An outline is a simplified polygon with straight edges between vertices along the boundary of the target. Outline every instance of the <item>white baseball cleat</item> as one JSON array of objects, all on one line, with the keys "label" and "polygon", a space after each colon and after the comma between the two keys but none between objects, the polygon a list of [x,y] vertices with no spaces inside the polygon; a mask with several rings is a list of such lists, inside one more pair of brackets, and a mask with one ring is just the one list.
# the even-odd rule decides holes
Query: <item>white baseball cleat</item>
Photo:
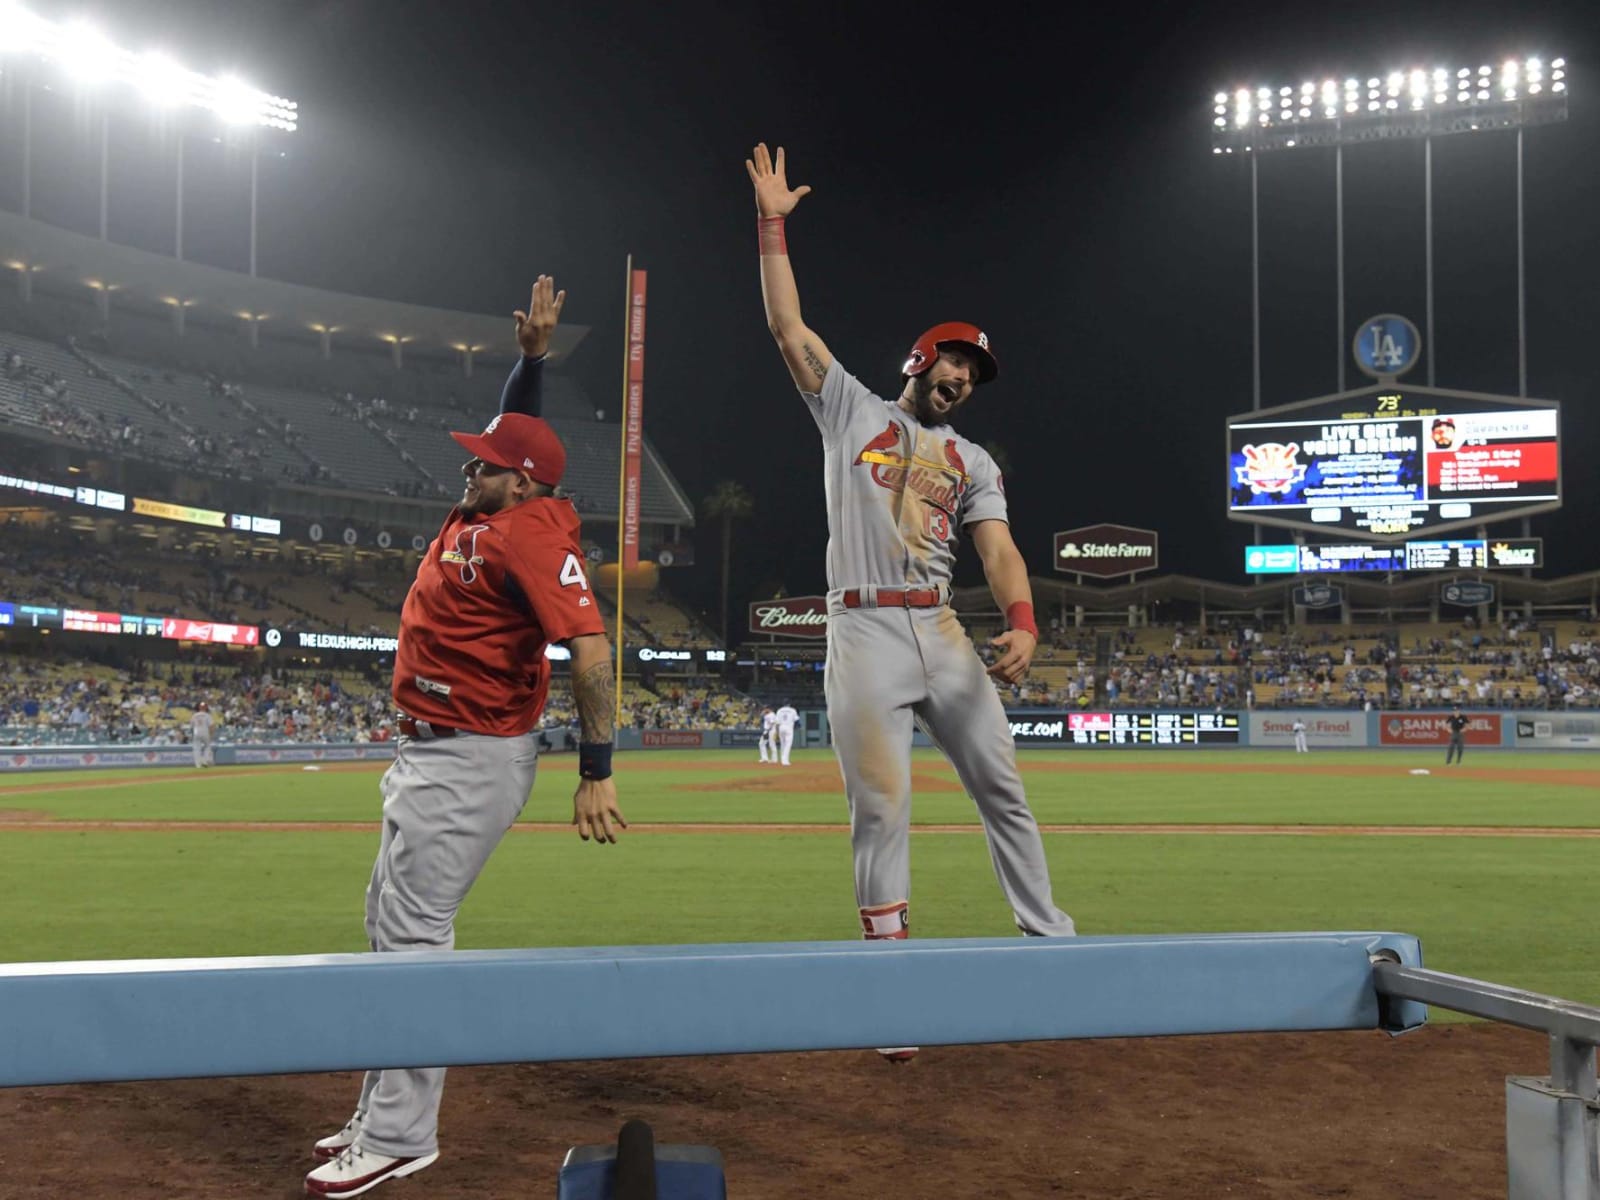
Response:
[{"label": "white baseball cleat", "polygon": [[419,1171],[438,1160],[438,1152],[412,1157],[394,1157],[364,1150],[358,1141],[305,1176],[305,1192],[308,1196],[341,1198],[357,1196],[391,1178],[399,1178]]},{"label": "white baseball cleat", "polygon": [[889,1048],[880,1048],[876,1051],[888,1062],[898,1065],[909,1063],[919,1052],[919,1047],[893,1047]]},{"label": "white baseball cleat", "polygon": [[340,1131],[314,1142],[313,1154],[320,1161],[326,1161],[337,1156],[355,1142],[361,1131],[364,1119],[364,1112],[357,1111]]}]

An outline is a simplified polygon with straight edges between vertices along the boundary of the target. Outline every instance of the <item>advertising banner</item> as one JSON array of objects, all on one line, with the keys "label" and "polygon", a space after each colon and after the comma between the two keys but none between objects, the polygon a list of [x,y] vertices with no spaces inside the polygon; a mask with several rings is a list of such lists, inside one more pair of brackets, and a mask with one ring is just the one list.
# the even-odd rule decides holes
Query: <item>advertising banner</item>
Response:
[{"label": "advertising banner", "polygon": [[1099,524],[1055,533],[1053,563],[1056,571],[1102,579],[1108,579],[1155,569],[1158,564],[1158,535],[1155,531],[1115,524]]},{"label": "advertising banner", "polygon": [[1305,723],[1308,746],[1319,748],[1360,748],[1368,745],[1368,713],[1357,711],[1315,711],[1283,710],[1266,712],[1252,712],[1248,718],[1249,744],[1255,746],[1292,748],[1294,744],[1293,725],[1297,719]]},{"label": "advertising banner", "polygon": [[1461,607],[1472,607],[1492,603],[1495,597],[1495,588],[1492,583],[1469,581],[1458,581],[1444,585],[1441,589],[1441,601],[1446,604]]},{"label": "advertising banner", "polygon": [[1294,587],[1293,592],[1293,603],[1298,606],[1320,609],[1340,607],[1343,602],[1343,592],[1341,587],[1319,583]]},{"label": "advertising banner", "polygon": [[631,571],[639,566],[640,519],[642,496],[642,408],[644,373],[644,349],[647,272],[631,269],[627,340],[627,385],[624,454],[623,539],[622,567]]},{"label": "advertising banner", "polygon": [[166,639],[237,645],[254,646],[259,643],[260,631],[256,626],[228,624],[167,617],[163,622],[162,635]]},{"label": "advertising banner", "polygon": [[1517,746],[1527,748],[1577,748],[1600,749],[1600,712],[1588,713],[1556,713],[1552,712],[1515,717],[1515,735]]},{"label": "advertising banner", "polygon": [[645,748],[702,748],[705,743],[705,732],[690,730],[642,730],[641,735],[641,745]]},{"label": "advertising banner", "polygon": [[[1448,712],[1387,712],[1379,716],[1379,744],[1385,746],[1447,746],[1449,741]],[[1496,746],[1502,744],[1502,718],[1500,713],[1470,712],[1464,741],[1469,745]]]},{"label": "advertising banner", "polygon": [[827,631],[827,606],[825,597],[814,595],[753,602],[749,604],[749,629],[751,633],[784,637],[825,638]]}]

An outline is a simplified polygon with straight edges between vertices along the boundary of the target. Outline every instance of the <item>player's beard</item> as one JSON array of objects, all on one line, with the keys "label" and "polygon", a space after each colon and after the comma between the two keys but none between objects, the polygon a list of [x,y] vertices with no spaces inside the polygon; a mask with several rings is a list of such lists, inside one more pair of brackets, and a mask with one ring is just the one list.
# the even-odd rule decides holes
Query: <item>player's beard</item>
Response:
[{"label": "player's beard", "polygon": [[469,483],[464,491],[463,496],[457,507],[462,515],[469,518],[492,515],[506,506],[506,500],[502,497],[493,494],[480,483],[474,485]]},{"label": "player's beard", "polygon": [[[935,407],[932,399],[935,389],[935,383],[926,375],[912,376],[911,383],[913,414],[919,423],[926,427],[933,427],[950,424],[956,407],[947,408],[942,414]],[[947,402],[951,398],[946,396]]]}]

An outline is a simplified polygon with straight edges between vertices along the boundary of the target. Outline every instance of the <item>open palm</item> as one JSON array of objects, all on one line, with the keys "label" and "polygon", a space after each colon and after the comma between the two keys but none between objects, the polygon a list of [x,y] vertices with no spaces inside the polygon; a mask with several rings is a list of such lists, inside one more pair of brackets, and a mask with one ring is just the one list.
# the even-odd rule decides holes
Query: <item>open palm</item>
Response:
[{"label": "open palm", "polygon": [[775,163],[764,142],[755,147],[752,158],[745,161],[754,187],[758,212],[761,217],[786,216],[797,206],[799,200],[812,190],[808,184],[791,190],[786,179],[785,153],[781,145],[777,150]]}]

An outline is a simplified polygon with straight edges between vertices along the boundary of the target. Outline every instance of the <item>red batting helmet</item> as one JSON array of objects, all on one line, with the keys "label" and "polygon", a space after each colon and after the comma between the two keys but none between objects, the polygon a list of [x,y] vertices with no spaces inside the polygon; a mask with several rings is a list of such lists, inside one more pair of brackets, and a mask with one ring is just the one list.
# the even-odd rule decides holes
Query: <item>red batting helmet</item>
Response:
[{"label": "red batting helmet", "polygon": [[961,345],[974,354],[978,364],[978,384],[993,381],[998,371],[998,364],[991,350],[987,335],[975,325],[961,322],[947,322],[932,327],[920,336],[912,348],[902,368],[903,376],[922,375],[937,359],[939,346],[947,344]]}]

